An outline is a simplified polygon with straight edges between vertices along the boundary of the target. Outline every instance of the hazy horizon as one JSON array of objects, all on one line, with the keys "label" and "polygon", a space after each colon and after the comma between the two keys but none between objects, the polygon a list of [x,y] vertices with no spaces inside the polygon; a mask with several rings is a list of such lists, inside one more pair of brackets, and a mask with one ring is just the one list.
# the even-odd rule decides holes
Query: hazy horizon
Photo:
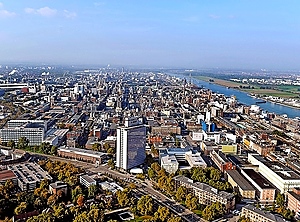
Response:
[{"label": "hazy horizon", "polygon": [[242,0],[214,1],[209,0],[201,1],[182,1],[178,0],[154,1],[131,1],[127,0],[93,1],[64,1],[52,0],[36,1],[32,0],[24,1],[16,1],[0,0],[0,63],[31,63],[66,65],[97,65],[110,64],[114,66],[128,66],[154,68],[181,68],[202,69],[209,68],[234,69],[300,70],[299,40],[300,34],[300,17],[298,13],[300,2],[295,0],[286,2],[281,0],[251,1]]}]

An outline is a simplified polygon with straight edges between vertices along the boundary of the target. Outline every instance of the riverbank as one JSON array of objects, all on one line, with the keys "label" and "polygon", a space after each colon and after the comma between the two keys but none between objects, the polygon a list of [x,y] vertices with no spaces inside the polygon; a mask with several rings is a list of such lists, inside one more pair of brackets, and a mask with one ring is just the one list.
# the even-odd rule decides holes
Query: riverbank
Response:
[{"label": "riverbank", "polygon": [[[248,95],[257,99],[259,99],[272,103],[295,109],[300,110],[300,107],[291,105],[281,102],[271,100],[264,97],[262,97],[262,95],[266,95],[285,99],[288,98],[293,98],[286,95],[293,95],[294,97],[294,94],[281,92],[281,91],[274,90],[253,88],[249,89],[243,88],[244,87],[249,87],[249,85],[245,84],[241,84],[225,80],[218,79],[205,76],[194,76],[194,78],[213,84],[219,85],[227,88],[231,88],[248,94]],[[258,91],[260,92],[258,94],[257,90]]]},{"label": "riverbank", "polygon": [[261,96],[269,96],[278,97],[286,99],[290,98],[294,98],[299,95],[298,94],[290,92],[274,89],[263,89],[256,85],[246,84],[245,84],[241,82],[235,82],[221,79],[213,78],[206,76],[194,76],[194,78],[207,82],[212,83],[229,88],[232,88],[249,94],[253,94]]}]

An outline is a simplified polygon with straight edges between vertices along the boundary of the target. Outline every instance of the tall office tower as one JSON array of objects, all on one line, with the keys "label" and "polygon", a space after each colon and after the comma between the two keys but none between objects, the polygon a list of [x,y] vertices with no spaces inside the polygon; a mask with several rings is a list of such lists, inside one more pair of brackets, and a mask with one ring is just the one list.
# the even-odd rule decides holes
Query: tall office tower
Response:
[{"label": "tall office tower", "polygon": [[131,169],[144,163],[146,156],[145,150],[146,138],[146,128],[135,116],[130,118],[125,118],[125,125],[117,128],[117,138],[116,161],[116,167],[121,168],[125,170]]}]

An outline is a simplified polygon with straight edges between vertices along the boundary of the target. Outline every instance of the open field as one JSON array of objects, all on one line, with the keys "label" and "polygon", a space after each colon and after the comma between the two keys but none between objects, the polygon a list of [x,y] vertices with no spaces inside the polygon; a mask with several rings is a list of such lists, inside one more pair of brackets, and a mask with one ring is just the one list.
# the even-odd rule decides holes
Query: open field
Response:
[{"label": "open field", "polygon": [[274,89],[262,89],[256,85],[250,85],[250,88],[242,88],[245,87],[249,87],[249,85],[241,83],[225,80],[214,78],[213,78],[206,76],[196,76],[195,78],[208,82],[213,79],[213,83],[216,84],[227,87],[238,89],[238,90],[246,92],[250,94],[255,94],[261,96],[271,96],[285,98],[294,98],[300,95],[300,91],[298,91],[299,86],[275,86],[278,87],[278,90]]}]

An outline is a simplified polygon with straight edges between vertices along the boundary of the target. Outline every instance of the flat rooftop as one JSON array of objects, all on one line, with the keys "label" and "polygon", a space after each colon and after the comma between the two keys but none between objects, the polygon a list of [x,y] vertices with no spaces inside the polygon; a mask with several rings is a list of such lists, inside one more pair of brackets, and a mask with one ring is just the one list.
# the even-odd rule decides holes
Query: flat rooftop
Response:
[{"label": "flat rooftop", "polygon": [[275,189],[275,187],[264,177],[259,173],[252,169],[242,169],[257,185],[263,189]]},{"label": "flat rooftop", "polygon": [[49,179],[51,182],[52,178],[52,177],[37,164],[35,163],[31,163],[27,162],[27,163],[18,164],[14,165],[9,165],[8,168],[9,169],[13,172],[22,183],[35,183],[40,181],[44,179]]},{"label": "flat rooftop", "polygon": [[236,170],[229,170],[225,172],[230,176],[230,177],[234,179],[234,180],[242,190],[255,190],[253,186]]},{"label": "flat rooftop", "polygon": [[259,161],[261,162],[274,172],[283,179],[288,180],[300,180],[300,175],[294,171],[290,168],[284,165],[279,162],[272,161],[272,162],[269,161],[261,156],[257,155],[251,155]]}]

